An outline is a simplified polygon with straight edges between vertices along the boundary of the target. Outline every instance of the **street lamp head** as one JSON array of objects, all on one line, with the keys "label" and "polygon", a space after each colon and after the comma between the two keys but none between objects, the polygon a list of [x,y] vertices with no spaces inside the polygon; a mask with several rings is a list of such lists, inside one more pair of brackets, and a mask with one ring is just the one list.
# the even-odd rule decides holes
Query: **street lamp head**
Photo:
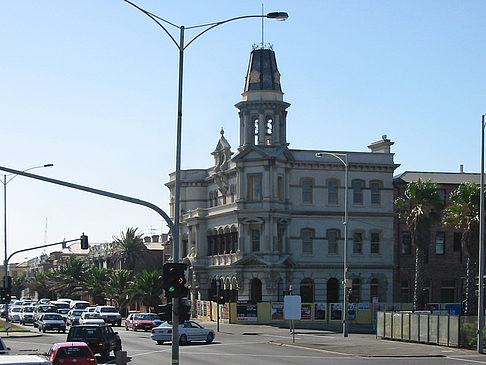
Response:
[{"label": "street lamp head", "polygon": [[50,164],[46,164],[42,166],[44,167],[51,167],[55,166],[51,163]]},{"label": "street lamp head", "polygon": [[279,20],[284,21],[288,19],[288,13],[284,12],[271,12],[267,14],[266,17],[271,19],[275,19]]}]

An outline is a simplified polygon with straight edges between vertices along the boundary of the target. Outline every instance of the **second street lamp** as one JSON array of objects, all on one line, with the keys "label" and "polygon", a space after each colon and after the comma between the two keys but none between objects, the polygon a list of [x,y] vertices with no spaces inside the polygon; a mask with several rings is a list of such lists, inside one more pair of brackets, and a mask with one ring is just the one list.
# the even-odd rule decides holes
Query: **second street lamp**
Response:
[{"label": "second street lamp", "polygon": [[[180,189],[181,183],[180,179],[181,173],[181,143],[182,121],[182,100],[183,78],[184,52],[187,47],[203,34],[220,25],[237,20],[251,18],[266,18],[280,20],[286,20],[289,15],[285,12],[271,12],[266,14],[256,15],[245,15],[215,22],[185,27],[181,25],[177,25],[146,10],[128,0],[123,1],[134,7],[146,15],[156,23],[166,33],[176,46],[179,52],[178,81],[178,99],[177,116],[176,139],[176,157],[175,180],[174,213],[174,229],[172,233],[173,239],[173,263],[179,262],[179,249],[180,245],[179,238],[180,234],[179,230],[180,218]],[[177,314],[174,310],[173,315],[172,346],[172,364],[179,364],[178,347],[178,326],[173,324],[178,322]],[[189,42],[185,43],[185,31],[194,29],[200,30]],[[179,30],[179,40],[178,42],[164,25],[169,25]],[[173,308],[177,308],[179,299],[174,297],[172,300]]]}]

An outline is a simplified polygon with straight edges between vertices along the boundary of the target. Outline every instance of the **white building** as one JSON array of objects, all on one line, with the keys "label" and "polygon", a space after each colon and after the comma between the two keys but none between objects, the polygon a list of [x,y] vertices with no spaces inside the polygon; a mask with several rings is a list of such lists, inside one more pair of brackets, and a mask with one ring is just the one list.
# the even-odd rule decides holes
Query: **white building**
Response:
[{"label": "white building", "polygon": [[[286,131],[288,103],[284,102],[274,50],[269,49],[255,49],[251,53],[242,100],[236,106],[239,110],[240,144],[234,153],[223,132],[213,152],[215,166],[205,169],[182,170],[181,175],[181,239],[180,256],[190,267],[190,283],[193,299],[208,299],[218,279],[224,288],[238,290],[238,298],[256,301],[282,300],[284,292],[292,286],[294,294],[301,294],[303,302],[337,302],[342,300],[344,213],[344,164],[331,154],[316,158],[316,150],[295,150],[288,147]],[[393,241],[393,173],[396,167],[390,148],[393,143],[384,136],[380,140],[369,145],[370,152],[326,151],[347,155],[349,170],[348,278],[353,282],[352,301],[371,301],[374,296],[381,301],[392,301]],[[175,174],[171,174],[168,185],[173,203],[175,191]]]}]

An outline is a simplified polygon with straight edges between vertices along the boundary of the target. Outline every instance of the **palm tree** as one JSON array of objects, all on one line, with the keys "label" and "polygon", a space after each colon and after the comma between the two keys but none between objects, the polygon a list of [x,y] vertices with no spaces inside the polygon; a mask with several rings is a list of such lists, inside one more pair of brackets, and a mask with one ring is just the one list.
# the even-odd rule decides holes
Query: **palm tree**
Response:
[{"label": "palm tree", "polygon": [[128,227],[125,232],[121,231],[120,237],[113,237],[114,241],[114,258],[116,262],[120,262],[123,268],[131,270],[135,268],[137,261],[141,260],[149,252],[143,242],[143,234],[137,232],[137,228]]},{"label": "palm tree", "polygon": [[12,287],[12,294],[20,298],[21,296],[22,291],[27,287],[27,279],[24,275],[20,275],[13,278]]},{"label": "palm tree", "polygon": [[87,265],[83,259],[76,258],[72,258],[64,265],[60,266],[59,269],[53,271],[48,282],[51,290],[58,293],[59,296],[76,299],[80,297],[84,290],[83,281],[86,275]]},{"label": "palm tree", "polygon": [[155,270],[151,272],[144,270],[142,272],[138,273],[136,277],[133,286],[131,302],[141,301],[143,305],[152,307],[156,307],[162,303],[161,296],[163,292],[163,286],[161,278],[162,276],[162,272]]},{"label": "palm tree", "polygon": [[433,224],[440,221],[440,214],[442,207],[442,200],[439,191],[439,185],[429,180],[424,181],[420,178],[415,182],[410,182],[407,186],[405,193],[406,199],[402,198],[398,198],[395,203],[399,211],[399,217],[404,219],[411,235],[412,243],[416,245],[415,266],[415,276],[413,306],[415,310],[423,308],[425,304],[424,287],[424,265],[426,252],[430,243],[430,229]]},{"label": "palm tree", "polygon": [[129,295],[132,289],[133,283],[133,275],[132,271],[128,270],[116,270],[111,273],[106,289],[107,295],[110,299],[115,300],[121,313],[123,313],[128,304],[130,299]]},{"label": "palm tree", "polygon": [[474,315],[476,304],[476,294],[475,296],[476,283],[475,279],[476,273],[476,268],[478,256],[479,236],[480,191],[479,186],[474,182],[464,182],[456,190],[451,193],[450,198],[453,203],[444,210],[443,223],[463,231],[461,238],[461,246],[467,257],[466,266],[466,281],[464,311],[464,315]]},{"label": "palm tree", "polygon": [[38,293],[38,298],[44,298],[55,299],[55,297],[50,284],[51,283],[52,271],[48,271],[39,273],[34,277],[29,280],[27,285],[29,289],[33,291]]},{"label": "palm tree", "polygon": [[107,292],[107,286],[110,279],[111,273],[111,269],[102,268],[98,268],[94,266],[90,266],[87,270],[83,281],[82,280],[83,292],[86,294],[90,295],[95,305],[104,305],[106,304],[105,300]]}]

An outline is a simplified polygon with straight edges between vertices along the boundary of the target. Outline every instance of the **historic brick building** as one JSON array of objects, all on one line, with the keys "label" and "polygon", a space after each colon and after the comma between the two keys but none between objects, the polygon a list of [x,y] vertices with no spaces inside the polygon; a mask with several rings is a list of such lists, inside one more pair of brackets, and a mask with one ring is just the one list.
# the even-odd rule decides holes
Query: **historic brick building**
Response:
[{"label": "historic brick building", "polygon": [[[426,260],[425,271],[425,285],[427,293],[426,297],[429,303],[458,303],[462,301],[463,281],[466,271],[465,267],[466,263],[461,248],[461,231],[438,224],[432,227],[430,236],[431,240]],[[396,266],[394,272],[394,302],[412,302],[413,296],[415,265],[415,247],[411,246],[410,234],[404,221],[396,215],[395,220],[394,238],[395,245],[394,252]],[[461,166],[460,172],[455,173],[439,172],[426,172],[406,171],[396,176],[393,181],[394,189],[394,198],[403,197],[408,183],[419,179],[428,180],[439,184],[445,206],[450,203],[449,199],[450,193],[456,189],[462,182],[473,181],[479,181],[479,174],[469,173],[464,173]]]}]

